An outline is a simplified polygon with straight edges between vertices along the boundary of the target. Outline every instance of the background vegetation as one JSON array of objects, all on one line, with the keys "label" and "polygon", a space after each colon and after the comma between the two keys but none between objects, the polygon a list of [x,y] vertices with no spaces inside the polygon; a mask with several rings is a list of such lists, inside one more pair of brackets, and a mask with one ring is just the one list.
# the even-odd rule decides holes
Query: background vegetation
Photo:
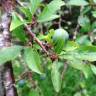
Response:
[{"label": "background vegetation", "polygon": [[12,13],[12,21],[10,26],[10,30],[12,35],[12,45],[11,47],[0,50],[0,63],[4,63],[11,60],[12,61],[14,73],[15,77],[16,85],[15,85],[18,91],[19,96],[96,96],[96,65],[95,67],[96,59],[96,5],[96,0],[21,0],[23,1],[17,0],[17,3],[16,8]]}]

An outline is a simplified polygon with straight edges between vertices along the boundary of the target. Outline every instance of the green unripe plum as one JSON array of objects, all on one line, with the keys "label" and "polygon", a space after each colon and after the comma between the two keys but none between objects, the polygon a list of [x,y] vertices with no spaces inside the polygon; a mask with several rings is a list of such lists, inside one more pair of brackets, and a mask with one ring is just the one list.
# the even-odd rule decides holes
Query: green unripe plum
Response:
[{"label": "green unripe plum", "polygon": [[62,50],[66,44],[67,41],[69,37],[69,35],[67,31],[61,28],[56,30],[55,29],[54,34],[52,40],[53,38],[54,49],[55,47],[55,52],[59,54]]}]

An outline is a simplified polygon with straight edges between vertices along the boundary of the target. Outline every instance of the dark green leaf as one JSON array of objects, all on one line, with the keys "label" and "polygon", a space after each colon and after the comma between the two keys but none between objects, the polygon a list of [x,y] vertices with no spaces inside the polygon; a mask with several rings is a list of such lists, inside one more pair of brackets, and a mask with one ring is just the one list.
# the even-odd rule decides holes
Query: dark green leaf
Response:
[{"label": "dark green leaf", "polygon": [[14,31],[13,29],[12,35],[14,36],[23,42],[25,42],[27,39],[25,33],[23,29],[24,29],[23,26],[19,26],[21,27],[17,27]]}]

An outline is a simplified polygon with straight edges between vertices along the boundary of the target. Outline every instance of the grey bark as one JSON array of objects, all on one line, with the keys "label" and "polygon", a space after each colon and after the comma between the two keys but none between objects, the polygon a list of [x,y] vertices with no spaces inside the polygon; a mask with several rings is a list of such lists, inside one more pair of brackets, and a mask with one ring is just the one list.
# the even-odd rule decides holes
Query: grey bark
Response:
[{"label": "grey bark", "polygon": [[[11,15],[13,8],[13,1],[16,1],[14,0],[0,0],[0,4],[3,10],[3,16],[1,17],[0,26],[0,50],[3,50],[1,49],[7,47],[11,46],[10,32],[9,28],[10,30],[11,18],[12,20]],[[4,63],[6,64],[1,64],[0,69],[0,96],[17,96],[16,88],[14,86],[14,82],[15,84],[14,78],[12,66],[11,61],[9,62]]]}]

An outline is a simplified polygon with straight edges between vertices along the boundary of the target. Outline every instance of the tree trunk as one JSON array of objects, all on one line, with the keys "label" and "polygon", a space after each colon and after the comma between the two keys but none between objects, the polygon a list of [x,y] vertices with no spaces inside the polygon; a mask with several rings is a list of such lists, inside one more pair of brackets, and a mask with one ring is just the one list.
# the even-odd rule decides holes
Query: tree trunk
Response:
[{"label": "tree trunk", "polygon": [[[0,49],[2,49],[2,48],[11,46],[10,32],[9,28],[10,29],[11,18],[11,14],[13,10],[15,4],[14,3],[15,0],[0,0],[0,4],[2,8],[1,7],[2,11],[1,9],[3,16],[1,17],[0,28]],[[15,84],[14,78],[12,66],[11,62],[12,61],[8,62],[7,63],[0,66],[0,96],[17,96],[16,87],[15,89],[14,82]]]}]

